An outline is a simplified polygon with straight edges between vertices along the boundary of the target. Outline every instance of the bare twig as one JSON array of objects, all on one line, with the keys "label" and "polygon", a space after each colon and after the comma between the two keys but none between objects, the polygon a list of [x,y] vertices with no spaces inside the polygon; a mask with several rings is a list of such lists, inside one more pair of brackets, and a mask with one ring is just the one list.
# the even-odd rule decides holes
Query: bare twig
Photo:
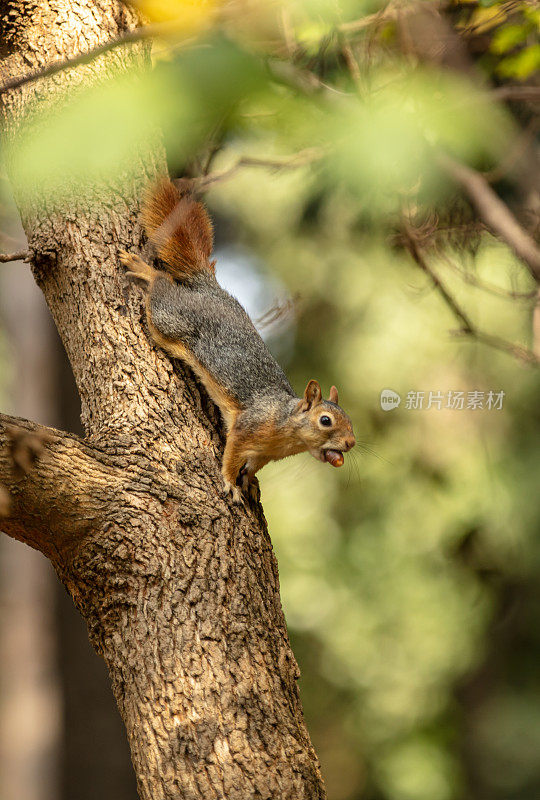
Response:
[{"label": "bare twig", "polygon": [[268,168],[278,171],[284,169],[294,169],[321,158],[325,152],[320,148],[312,148],[301,151],[286,159],[268,159],[246,156],[242,157],[228,169],[221,172],[206,174],[192,178],[181,178],[173,181],[181,191],[181,197],[172,210],[159,227],[153,234],[151,238],[153,244],[158,246],[161,241],[166,240],[180,223],[190,206],[190,199],[184,196],[187,187],[190,191],[203,192],[211,185],[231,178],[241,169],[245,167],[259,167]]},{"label": "bare twig", "polygon": [[540,283],[540,249],[530,235],[523,229],[510,210],[497,195],[483,176],[471,168],[445,155],[439,155],[439,162],[445,170],[454,180],[460,184],[476,207],[481,217],[494,234],[500,236],[526,265],[536,281]]},{"label": "bare twig", "polygon": [[0,263],[4,263],[16,261],[21,260],[26,260],[29,256],[29,250],[21,250],[9,254],[5,253],[5,254],[0,253]]},{"label": "bare twig", "polygon": [[459,337],[467,335],[479,342],[487,345],[495,349],[508,354],[529,366],[540,366],[540,357],[535,354],[532,350],[521,345],[511,342],[478,329],[475,329],[468,333],[462,330],[451,332],[453,336]]},{"label": "bare twig", "polygon": [[489,94],[500,100],[520,101],[531,102],[540,102],[540,86],[530,86],[508,85],[495,88]]},{"label": "bare twig", "polygon": [[422,254],[412,228],[406,224],[404,231],[404,242],[407,249],[418,266],[430,277],[439,293],[456,318],[461,322],[461,331],[465,334],[471,334],[474,329],[474,325],[464,310],[459,305],[425,259]]},{"label": "bare twig", "polygon": [[254,321],[256,326],[259,330],[263,330],[269,327],[278,321],[286,319],[294,313],[298,308],[301,296],[300,293],[296,293],[282,303],[276,303],[263,314]]},{"label": "bare twig", "polygon": [[286,169],[295,169],[321,159],[324,155],[325,151],[321,148],[308,148],[284,159],[270,159],[246,156],[239,158],[236,163],[229,168],[223,171],[197,177],[192,179],[194,188],[198,190],[202,191],[212,184],[227,180],[235,175],[241,169],[247,167],[260,167],[269,169],[275,171],[280,171]]},{"label": "bare twig", "polygon": [[353,92],[343,91],[321,80],[321,78],[313,72],[307,69],[302,69],[291,63],[277,59],[271,59],[266,63],[271,74],[275,79],[284,83],[296,90],[310,96],[316,93],[323,93],[326,97],[341,96],[351,96]]},{"label": "bare twig", "polygon": [[341,37],[342,39],[341,47],[344,58],[352,78],[356,85],[359,85],[361,81],[361,75],[359,66],[351,45],[345,37]]},{"label": "bare twig", "polygon": [[506,340],[502,338],[488,333],[476,327],[468,315],[453,296],[424,257],[419,247],[412,229],[406,224],[404,232],[404,238],[405,246],[420,269],[430,277],[435,287],[448,307],[460,323],[460,329],[452,332],[453,336],[466,336],[500,351],[508,354],[528,365],[539,366],[540,358],[531,350],[521,345]]},{"label": "bare twig", "polygon": [[506,155],[498,165],[493,169],[483,173],[484,177],[488,182],[493,183],[500,180],[508,174],[519,162],[531,147],[535,140],[537,134],[540,129],[540,118],[534,117],[516,139]]},{"label": "bare twig", "polygon": [[297,47],[296,39],[293,26],[291,20],[290,10],[283,6],[281,13],[281,26],[287,55],[289,59],[292,59]]},{"label": "bare twig", "polygon": [[226,170],[191,178],[181,178],[173,181],[181,190],[181,197],[172,210],[159,227],[153,234],[151,238],[154,245],[169,237],[173,231],[180,223],[189,206],[189,199],[184,197],[186,186],[193,192],[204,192],[210,185],[230,179],[241,169],[245,167],[261,167],[279,171],[283,169],[294,169],[319,159],[323,157],[324,151],[320,148],[311,148],[301,151],[286,159],[268,159],[245,156],[239,158],[235,164]]},{"label": "bare twig", "polygon": [[14,77],[0,84],[0,95],[34,81],[45,78],[74,67],[88,63],[104,53],[121,46],[152,38],[173,34],[182,30],[178,22],[168,22],[149,25],[126,32],[73,58],[56,61],[42,68],[33,70],[21,76]]},{"label": "bare twig", "polygon": [[381,22],[381,21],[396,18],[396,3],[390,3],[377,12],[355,20],[339,24],[338,29],[340,32],[348,34],[354,34],[366,28]]},{"label": "bare twig", "polygon": [[489,282],[484,281],[476,276],[469,273],[462,269],[456,264],[444,253],[437,249],[438,254],[453,271],[466,283],[495,296],[511,300],[530,301],[538,297],[538,289],[527,292],[510,291]]},{"label": "bare twig", "polygon": [[[518,6],[518,2],[515,0],[508,0],[510,1],[501,3],[498,9],[496,9],[494,16],[490,17],[489,23],[492,28],[506,19],[507,15],[511,13]],[[470,22],[462,27],[462,35],[469,36],[473,36],[479,33],[485,23],[484,20],[476,18],[476,22],[473,17]]]},{"label": "bare twig", "polygon": [[222,142],[219,142],[212,145],[209,150],[204,164],[202,168],[202,175],[208,176],[214,160],[216,156],[221,150],[223,146]]}]

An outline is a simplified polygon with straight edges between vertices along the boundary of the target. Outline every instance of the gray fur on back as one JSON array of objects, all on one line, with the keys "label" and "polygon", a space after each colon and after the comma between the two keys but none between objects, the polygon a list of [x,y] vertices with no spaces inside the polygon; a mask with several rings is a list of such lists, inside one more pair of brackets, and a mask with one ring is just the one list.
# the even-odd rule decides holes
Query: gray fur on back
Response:
[{"label": "gray fur on back", "polygon": [[187,284],[172,283],[166,276],[154,280],[150,300],[151,321],[165,337],[183,342],[204,368],[244,407],[250,405],[260,396],[295,395],[284,373],[268,350],[243,307],[209,275],[199,274]]}]

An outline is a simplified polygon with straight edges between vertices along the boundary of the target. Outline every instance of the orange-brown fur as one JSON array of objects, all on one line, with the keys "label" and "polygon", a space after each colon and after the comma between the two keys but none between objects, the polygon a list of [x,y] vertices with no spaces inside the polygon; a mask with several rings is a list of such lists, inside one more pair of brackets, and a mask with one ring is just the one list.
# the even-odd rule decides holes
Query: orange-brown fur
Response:
[{"label": "orange-brown fur", "polygon": [[180,280],[188,278],[195,273],[204,270],[214,273],[214,264],[208,260],[213,248],[213,229],[211,221],[203,205],[191,198],[188,185],[179,189],[169,181],[163,178],[147,195],[141,215],[142,222],[150,240],[154,245],[160,257],[166,264],[168,269],[174,277]]},{"label": "orange-brown fur", "polygon": [[223,465],[226,479],[234,483],[239,471],[245,464],[249,463],[248,474],[250,478],[260,469],[271,460],[279,460],[290,455],[294,455],[307,449],[304,444],[295,439],[292,426],[279,429],[272,419],[262,422],[255,434],[241,431],[233,427],[229,432]]}]

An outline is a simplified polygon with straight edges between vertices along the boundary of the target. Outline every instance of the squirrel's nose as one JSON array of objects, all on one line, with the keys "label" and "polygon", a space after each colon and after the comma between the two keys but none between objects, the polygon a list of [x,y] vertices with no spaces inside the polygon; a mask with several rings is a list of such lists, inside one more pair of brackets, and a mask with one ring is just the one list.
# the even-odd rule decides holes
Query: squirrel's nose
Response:
[{"label": "squirrel's nose", "polygon": [[356,443],[356,441],[354,437],[350,437],[346,439],[345,439],[344,443],[346,451],[348,451],[354,447]]}]

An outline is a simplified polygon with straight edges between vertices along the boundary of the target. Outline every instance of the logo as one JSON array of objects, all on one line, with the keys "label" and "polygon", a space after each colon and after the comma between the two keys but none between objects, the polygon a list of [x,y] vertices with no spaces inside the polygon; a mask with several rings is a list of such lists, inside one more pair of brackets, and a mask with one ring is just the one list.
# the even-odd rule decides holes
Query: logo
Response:
[{"label": "logo", "polygon": [[383,411],[388,411],[396,409],[400,405],[401,399],[400,395],[394,391],[390,389],[385,389],[381,391],[380,398],[380,405]]}]

